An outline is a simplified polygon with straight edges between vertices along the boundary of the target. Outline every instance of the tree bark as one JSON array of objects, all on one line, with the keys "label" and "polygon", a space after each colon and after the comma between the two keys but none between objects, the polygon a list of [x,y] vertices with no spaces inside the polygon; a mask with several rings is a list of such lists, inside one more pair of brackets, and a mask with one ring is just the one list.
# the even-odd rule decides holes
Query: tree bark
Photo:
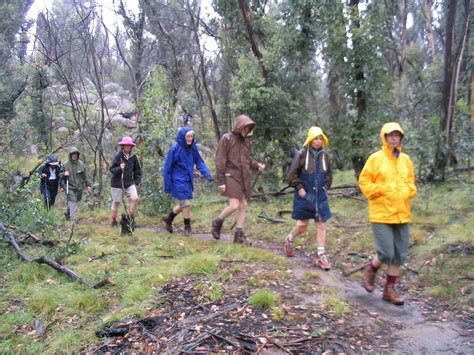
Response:
[{"label": "tree bark", "polygon": [[360,41],[359,36],[357,33],[360,28],[360,19],[358,6],[359,4],[359,0],[350,0],[350,14],[352,21],[352,25],[354,61],[354,72],[356,92],[355,98],[356,116],[353,125],[351,138],[352,144],[356,153],[352,154],[351,161],[357,180],[361,172],[365,163],[365,159],[360,152],[363,144],[363,129],[364,123],[363,121],[366,110],[366,93],[364,89],[365,77],[363,69],[362,56],[360,53]]},{"label": "tree bark", "polygon": [[432,18],[432,0],[424,0],[423,5],[423,10],[425,15],[426,21],[426,38],[428,45],[428,63],[432,63],[434,61],[435,55],[435,45],[433,29]]},{"label": "tree bark", "polygon": [[252,50],[259,63],[262,76],[266,83],[268,78],[268,73],[265,66],[263,62],[263,56],[260,50],[258,38],[253,29],[251,22],[252,14],[246,0],[239,0],[239,6],[241,10],[247,31]]},{"label": "tree bark", "polygon": [[186,3],[189,16],[192,30],[193,30],[197,53],[200,61],[199,69],[200,69],[202,84],[204,88],[208,102],[213,124],[215,136],[217,141],[219,141],[221,136],[218,120],[213,101],[210,89],[208,83],[206,75],[206,65],[204,56],[203,52],[201,48],[198,30],[199,30],[199,22],[200,20],[199,13],[197,18],[195,17],[188,0]]}]

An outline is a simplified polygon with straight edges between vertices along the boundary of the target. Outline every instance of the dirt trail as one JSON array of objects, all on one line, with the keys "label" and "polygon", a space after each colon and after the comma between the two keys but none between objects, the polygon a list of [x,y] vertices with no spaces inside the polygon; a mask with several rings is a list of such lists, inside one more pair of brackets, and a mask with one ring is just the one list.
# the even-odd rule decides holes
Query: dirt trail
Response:
[{"label": "dirt trail", "polygon": [[[315,267],[313,258],[298,253],[289,260],[293,263],[292,273],[295,279],[306,283],[305,277],[306,273],[319,273],[318,283],[337,289],[347,303],[366,313],[367,317],[359,317],[354,319],[354,323],[363,324],[368,324],[374,319],[389,325],[393,338],[391,351],[407,353],[444,354],[448,353],[461,354],[469,354],[473,352],[474,337],[467,330],[463,329],[454,321],[445,319],[439,320],[426,319],[430,314],[422,301],[409,298],[409,294],[405,293],[405,305],[401,307],[392,305],[382,300],[380,286],[372,293],[367,293],[360,283],[343,276],[340,270],[334,269],[329,272],[325,272]],[[254,239],[249,239],[254,247],[266,249],[278,255],[284,256],[283,246]],[[321,303],[321,294],[313,294],[309,295],[306,293],[301,297],[307,305],[316,305]],[[202,240],[214,240],[209,233],[194,232],[192,237]],[[233,236],[224,232],[221,236],[221,242],[232,243]],[[166,233],[165,229],[159,228],[153,231]],[[436,314],[436,310],[429,306],[432,312]]]}]

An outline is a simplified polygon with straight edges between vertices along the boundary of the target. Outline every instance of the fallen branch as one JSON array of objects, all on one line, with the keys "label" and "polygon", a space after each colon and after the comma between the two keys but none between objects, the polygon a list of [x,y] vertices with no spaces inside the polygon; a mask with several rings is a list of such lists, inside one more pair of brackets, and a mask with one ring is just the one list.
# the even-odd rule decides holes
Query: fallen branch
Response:
[{"label": "fallen branch", "polygon": [[274,224],[283,223],[285,223],[285,220],[278,219],[270,216],[264,211],[261,211],[256,217],[264,219]]},{"label": "fallen branch", "polygon": [[93,288],[97,288],[102,287],[109,284],[114,285],[115,283],[112,279],[108,278],[95,284],[93,284],[89,281],[85,279],[72,270],[54,261],[42,256],[40,258],[32,259],[27,255],[23,253],[17,242],[15,238],[11,232],[5,231],[0,225],[0,232],[3,231],[5,236],[8,238],[8,242],[13,248],[22,261],[31,262],[35,262],[41,264],[45,264],[60,272],[65,274],[74,280],[78,281],[88,286]]},{"label": "fallen branch", "polygon": [[360,265],[350,270],[343,273],[343,276],[347,277],[363,269],[372,263],[371,262],[371,261],[368,262],[362,265]]}]

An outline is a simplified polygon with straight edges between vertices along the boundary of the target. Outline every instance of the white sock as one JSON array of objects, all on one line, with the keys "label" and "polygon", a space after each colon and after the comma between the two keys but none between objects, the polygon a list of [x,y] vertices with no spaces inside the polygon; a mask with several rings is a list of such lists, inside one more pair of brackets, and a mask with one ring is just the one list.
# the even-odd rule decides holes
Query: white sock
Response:
[{"label": "white sock", "polygon": [[290,232],[286,238],[290,241],[293,241],[293,237],[294,238],[292,234]]},{"label": "white sock", "polygon": [[317,247],[317,254],[320,255],[325,253],[325,247]]}]

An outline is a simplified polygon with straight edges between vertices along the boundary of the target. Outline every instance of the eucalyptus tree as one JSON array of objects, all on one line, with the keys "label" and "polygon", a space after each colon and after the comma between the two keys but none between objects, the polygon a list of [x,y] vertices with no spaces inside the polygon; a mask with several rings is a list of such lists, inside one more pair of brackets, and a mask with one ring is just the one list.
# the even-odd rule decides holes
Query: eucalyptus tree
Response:
[{"label": "eucalyptus tree", "polygon": [[10,0],[0,2],[0,15],[2,19],[0,25],[0,120],[8,122],[14,117],[14,106],[16,101],[23,93],[27,84],[27,77],[25,65],[26,53],[26,46],[28,42],[27,32],[32,23],[26,20],[26,15],[34,0],[20,0],[16,1]]},{"label": "eucalyptus tree", "polygon": [[46,62],[54,73],[53,78],[66,87],[66,96],[59,88],[56,92],[58,99],[70,113],[80,138],[92,152],[94,168],[94,180],[98,182],[98,195],[102,193],[104,168],[108,165],[104,150],[104,133],[110,122],[109,112],[105,100],[104,84],[106,79],[104,75],[105,59],[109,44],[107,33],[103,28],[103,21],[95,3],[75,0],[71,3],[55,2],[57,13],[47,11],[38,15],[42,18],[41,25],[41,30],[36,38],[38,55],[44,57]]}]

